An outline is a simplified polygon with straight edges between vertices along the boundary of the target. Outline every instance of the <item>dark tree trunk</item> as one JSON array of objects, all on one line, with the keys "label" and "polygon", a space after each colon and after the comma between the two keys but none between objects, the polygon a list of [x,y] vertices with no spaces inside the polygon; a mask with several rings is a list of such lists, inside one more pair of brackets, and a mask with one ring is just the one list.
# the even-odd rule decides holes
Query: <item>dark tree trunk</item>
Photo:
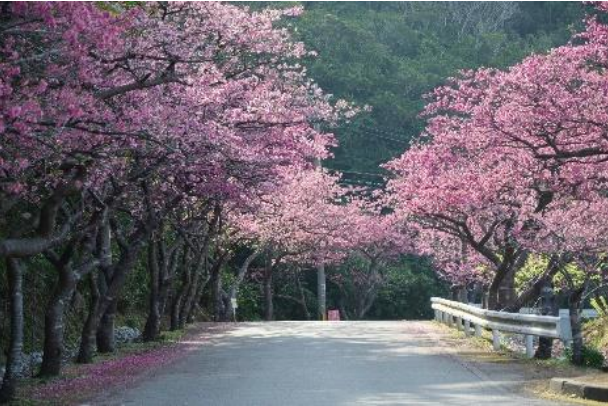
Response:
[{"label": "dark tree trunk", "polygon": [[65,329],[65,307],[73,295],[77,284],[76,276],[68,265],[59,269],[59,280],[52,297],[47,306],[45,314],[45,324],[44,345],[43,360],[40,371],[40,376],[56,376],[60,374],[63,358],[64,344],[63,340]]},{"label": "dark tree trunk", "polygon": [[110,353],[114,352],[116,348],[114,336],[115,318],[117,310],[117,299],[113,299],[109,301],[106,309],[101,318],[99,324],[96,334],[97,342],[97,348],[99,353]]},{"label": "dark tree trunk", "polygon": [[516,269],[512,266],[511,266],[503,279],[500,285],[498,297],[498,301],[499,303],[498,308],[503,309],[511,303],[516,299],[515,282],[515,277]]},{"label": "dark tree trunk", "polygon": [[125,281],[126,277],[137,261],[139,253],[152,230],[150,225],[145,225],[136,230],[129,240],[129,244],[122,242],[122,253],[119,261],[108,269],[102,266],[103,274],[100,280],[103,293],[99,297],[99,304],[94,308],[95,312],[91,320],[95,324],[91,326],[94,330],[97,336],[97,346],[99,352],[112,352],[115,350],[114,333],[114,323],[117,306],[117,301]]},{"label": "dark tree trunk", "polygon": [[510,292],[512,288],[512,279],[514,275],[513,269],[505,262],[497,271],[488,289],[488,309],[493,310],[501,310],[508,303],[504,300],[510,299]]},{"label": "dark tree trunk", "polygon": [[[543,289],[548,289],[552,291],[551,282],[553,278],[560,269],[561,267],[561,263],[558,256],[553,256],[549,262],[547,268],[541,276],[530,286],[516,298],[513,299],[503,310],[510,312],[517,312],[528,303],[532,302],[543,295]],[[552,309],[547,308],[544,310],[548,314],[552,312]],[[553,299],[546,298],[542,300],[551,300]]]},{"label": "dark tree trunk", "polygon": [[149,306],[147,318],[143,333],[143,340],[146,342],[157,340],[160,332],[161,313],[160,304],[160,277],[157,247],[156,241],[151,240],[148,249],[148,268],[150,279],[150,283]]},{"label": "dark tree trunk", "polygon": [[[43,357],[39,376],[56,376],[60,374],[63,360],[64,350],[65,317],[66,307],[73,296],[79,280],[101,265],[99,258],[93,255],[99,235],[99,224],[106,218],[107,209],[96,213],[82,235],[76,236],[66,244],[66,247],[59,256],[54,250],[50,250],[45,253],[47,259],[57,271],[58,277],[55,287],[45,312],[45,327]],[[78,265],[74,265],[73,260],[76,253],[83,261]]]},{"label": "dark tree trunk", "polygon": [[161,319],[159,295],[151,292],[149,299],[149,307],[148,314],[145,325],[142,338],[144,342],[149,342],[158,340],[160,333]]},{"label": "dark tree trunk", "polygon": [[184,294],[184,289],[180,288],[176,293],[171,304],[170,323],[170,330],[175,331],[180,329],[180,309]]},{"label": "dark tree trunk", "polygon": [[[179,263],[181,243],[179,243],[172,251],[169,256],[168,263],[164,264],[163,268],[160,269],[161,273],[159,280],[159,295],[158,304],[160,317],[162,318],[165,314],[170,295],[173,280]],[[166,253],[163,256],[167,259]],[[165,250],[161,250],[162,253]]]},{"label": "dark tree trunk", "polygon": [[576,365],[583,365],[583,343],[582,326],[580,314],[582,297],[586,287],[584,286],[576,290],[569,295],[568,305],[569,305],[570,320],[572,332],[572,363]]},{"label": "dark tree trunk", "polygon": [[272,286],[273,269],[270,256],[267,257],[264,273],[264,298],[265,308],[264,306],[265,314],[265,321],[272,321],[274,318],[273,295]]},{"label": "dark tree trunk", "polygon": [[213,310],[213,317],[214,321],[221,321],[224,313],[223,309],[224,305],[222,295],[221,267],[219,265],[218,267],[214,266],[211,273],[212,290]]},{"label": "dark tree trunk", "polygon": [[491,283],[488,289],[487,296],[487,308],[490,310],[499,310],[499,291],[502,280],[502,275],[497,273]]},{"label": "dark tree trunk", "polygon": [[193,260],[190,269],[189,283],[179,311],[179,320],[180,328],[184,328],[184,327],[188,320],[193,308],[195,298],[198,292],[198,288],[201,283],[201,279],[205,276],[203,274],[204,268],[204,260],[207,256],[207,248],[205,245],[199,252]]},{"label": "dark tree trunk", "polygon": [[19,261],[14,258],[7,258],[8,281],[9,285],[10,301],[10,329],[9,346],[7,356],[6,369],[0,389],[0,403],[9,403],[14,397],[18,382],[19,376],[23,369],[23,358],[22,354],[23,350],[24,330],[23,285],[23,269]]},{"label": "dark tree trunk", "polygon": [[550,359],[552,356],[553,338],[548,337],[539,337],[539,344],[534,354],[534,358],[539,359]]},{"label": "dark tree trunk", "polygon": [[526,250],[518,250],[508,243],[502,255],[502,259],[488,290],[488,309],[493,310],[501,310],[514,300],[515,296],[514,282],[515,280],[515,274],[520,267],[523,266],[528,255]]},{"label": "dark tree trunk", "polygon": [[182,327],[180,321],[180,313],[182,305],[190,284],[190,267],[191,263],[190,256],[190,251],[187,247],[183,253],[181,265],[181,273],[182,279],[179,287],[175,293],[171,304],[170,323],[170,330],[174,331],[178,330]]},{"label": "dark tree trunk", "polygon": [[207,272],[206,275],[202,277],[203,281],[199,285],[199,286],[186,315],[186,323],[190,323],[194,322],[195,315],[195,311],[199,306],[200,301],[206,287],[210,280]]},{"label": "dark tree trunk", "polygon": [[[555,302],[555,298],[552,285],[550,280],[543,280],[540,289],[542,304],[541,315],[552,315],[556,316],[559,315],[559,310]],[[553,338],[547,337],[539,337],[539,344],[534,355],[534,358],[539,359],[550,359],[552,356]]]},{"label": "dark tree trunk", "polygon": [[99,289],[101,301],[98,309],[100,313],[96,316],[97,322],[96,338],[97,346],[98,353],[110,353],[115,351],[114,334],[114,322],[117,303],[117,299],[109,292],[113,279],[115,269],[109,265],[102,267],[101,276],[99,280]]},{"label": "dark tree trunk", "polygon": [[171,284],[172,279],[166,279],[160,280],[158,303],[159,314],[161,318],[166,314],[167,306]]},{"label": "dark tree trunk", "polygon": [[195,266],[192,267],[194,268],[191,272],[190,281],[191,279],[190,285],[189,285],[182,302],[181,307],[179,311],[179,320],[180,328],[184,328],[188,320],[188,315],[192,307],[194,298],[198,290],[199,281],[202,276],[199,269]]},{"label": "dark tree trunk", "polygon": [[346,321],[350,319],[348,313],[346,309],[344,297],[345,297],[345,293],[341,290],[340,292],[338,304],[341,320],[345,320]]},{"label": "dark tree trunk", "polygon": [[89,283],[91,296],[91,301],[87,317],[84,324],[81,335],[81,340],[79,348],[79,352],[77,358],[77,363],[91,363],[96,350],[96,334],[98,322],[96,318],[98,313],[98,309],[100,305],[100,296],[98,284],[98,275],[94,273],[90,275]]},{"label": "dark tree trunk", "polygon": [[[92,344],[97,334],[99,352],[114,351],[114,319],[116,311],[117,300],[126,278],[138,259],[141,250],[159,225],[158,219],[162,217],[179,202],[179,198],[165,207],[164,213],[155,213],[149,209],[149,215],[145,222],[141,223],[126,237],[120,232],[118,224],[106,221],[100,234],[99,242],[102,260],[101,268],[102,276],[99,280],[98,289],[101,288],[96,305],[92,307],[84,327],[81,342],[81,350],[78,358],[79,362],[90,362],[92,358]],[[120,249],[120,257],[116,263],[112,263],[110,232],[110,223]],[[149,207],[149,192],[144,184],[144,190],[146,197],[146,202]]]},{"label": "dark tree trunk", "polygon": [[105,279],[106,269],[112,265],[111,238],[111,229],[108,216],[108,209],[104,210],[100,231],[97,237],[97,254],[100,259],[100,270],[103,272],[93,272],[89,278],[89,287],[91,298],[88,314],[82,329],[81,338],[77,360],[78,363],[91,363],[97,348],[97,341],[96,334],[100,316],[98,316],[101,306],[100,282],[103,282],[105,288]]},{"label": "dark tree trunk", "polygon": [[302,310],[303,313],[306,320],[310,320],[311,316],[307,306],[305,293],[304,292],[300,278],[300,272],[296,270],[296,276],[295,274],[296,282],[296,283],[300,297],[299,303],[300,303]]}]

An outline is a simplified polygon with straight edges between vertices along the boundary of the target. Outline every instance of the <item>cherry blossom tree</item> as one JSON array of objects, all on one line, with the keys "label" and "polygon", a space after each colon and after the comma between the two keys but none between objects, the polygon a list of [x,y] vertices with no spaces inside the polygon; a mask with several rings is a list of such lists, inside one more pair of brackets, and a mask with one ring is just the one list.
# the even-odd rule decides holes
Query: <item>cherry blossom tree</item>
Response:
[{"label": "cherry blossom tree", "polygon": [[[546,55],[533,55],[508,70],[483,69],[473,72],[465,72],[434,92],[424,114],[430,116],[425,135],[431,140],[415,147],[388,165],[398,176],[390,185],[397,210],[405,217],[414,220],[422,230],[422,249],[434,253],[447,271],[446,276],[453,280],[483,277],[479,271],[490,272],[490,307],[497,307],[497,290],[505,277],[517,270],[531,250],[568,258],[578,250],[592,248],[595,252],[606,248],[601,239],[603,227],[590,219],[603,200],[605,161],[605,96],[606,80],[602,68],[605,64],[605,25],[590,17],[585,32],[576,36],[570,44],[554,49]],[[544,274],[549,279],[558,271],[559,267],[552,267]]]},{"label": "cherry blossom tree", "polygon": [[[127,8],[80,3],[11,3],[2,6],[0,82],[0,194],[2,222],[21,217],[27,224],[0,236],[0,255],[12,264],[14,320],[20,320],[20,260],[44,253],[64,280],[77,280],[88,274],[94,283],[92,308],[84,327],[80,360],[90,361],[95,340],[100,350],[112,350],[111,333],[117,295],[143,247],[162,226],[162,219],[179,209],[199,205],[209,212],[229,201],[235,205],[253,198],[258,190],[271,191],[282,167],[325,157],[334,138],[315,130],[311,123],[335,121],[340,114],[350,114],[350,107],[341,101],[333,106],[319,88],[307,80],[298,59],[308,54],[301,44],[291,41],[287,30],[273,27],[280,17],[298,15],[299,9],[256,12],[225,4],[142,4]],[[12,394],[15,363],[21,349],[17,322],[2,393]],[[56,375],[61,342],[54,337],[44,357],[55,357],[44,371]],[[58,288],[53,300],[58,303],[75,288],[73,283]],[[50,323],[62,324],[62,309],[57,306]],[[111,245],[120,247],[117,255],[111,254]]]}]

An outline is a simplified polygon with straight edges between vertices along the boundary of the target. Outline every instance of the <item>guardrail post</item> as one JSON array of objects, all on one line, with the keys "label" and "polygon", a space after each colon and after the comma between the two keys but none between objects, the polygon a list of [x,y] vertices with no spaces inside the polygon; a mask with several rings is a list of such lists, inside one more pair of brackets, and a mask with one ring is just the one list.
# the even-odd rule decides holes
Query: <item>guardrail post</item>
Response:
[{"label": "guardrail post", "polygon": [[492,333],[493,348],[495,351],[499,351],[501,347],[500,338],[500,333],[498,330],[494,329],[493,328]]},{"label": "guardrail post", "polygon": [[482,329],[481,325],[477,324],[475,324],[475,336],[478,337],[482,337]]},{"label": "guardrail post", "polygon": [[464,323],[464,332],[467,337],[471,335],[471,324],[469,320],[465,320]]},{"label": "guardrail post", "polygon": [[462,320],[462,318],[458,317],[455,318],[456,322],[456,327],[459,331],[463,329]]},{"label": "guardrail post", "polygon": [[569,311],[568,314],[560,314],[560,319],[559,324],[560,338],[565,348],[569,348],[571,346],[572,338],[572,332],[569,314]]},{"label": "guardrail post", "polygon": [[532,335],[525,335],[526,352],[526,356],[529,358],[533,358],[534,354],[534,336]]}]

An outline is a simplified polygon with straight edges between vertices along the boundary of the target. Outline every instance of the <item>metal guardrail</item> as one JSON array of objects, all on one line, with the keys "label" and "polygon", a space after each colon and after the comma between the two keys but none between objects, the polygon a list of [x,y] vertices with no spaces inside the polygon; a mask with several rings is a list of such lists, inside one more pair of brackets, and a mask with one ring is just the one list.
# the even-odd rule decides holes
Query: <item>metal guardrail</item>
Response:
[{"label": "metal guardrail", "polygon": [[[600,317],[597,311],[593,309],[581,309],[580,313],[580,317],[586,319],[590,319]],[[526,314],[538,314],[538,309],[534,308],[521,308],[519,313]],[[560,316],[564,315],[568,317],[570,313],[569,309],[559,309],[559,314]]]},{"label": "metal guardrail", "polygon": [[435,319],[451,326],[455,325],[459,330],[464,330],[465,335],[471,335],[471,325],[475,326],[474,331],[475,336],[481,336],[483,328],[492,330],[494,350],[500,350],[500,332],[507,332],[524,335],[526,344],[526,355],[531,358],[534,353],[533,342],[534,336],[555,338],[563,341],[565,346],[569,345],[572,339],[572,335],[569,316],[561,313],[559,317],[494,311],[483,309],[476,306],[435,297],[431,298],[432,306],[435,312]]}]

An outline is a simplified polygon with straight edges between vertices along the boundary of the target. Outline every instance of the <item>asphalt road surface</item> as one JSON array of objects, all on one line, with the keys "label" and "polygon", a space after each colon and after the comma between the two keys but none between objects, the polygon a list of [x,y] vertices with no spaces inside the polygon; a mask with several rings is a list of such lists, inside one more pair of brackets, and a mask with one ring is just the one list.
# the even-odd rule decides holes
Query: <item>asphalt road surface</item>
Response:
[{"label": "asphalt road surface", "polygon": [[438,338],[431,325],[424,322],[391,321],[387,322],[295,322],[243,323],[223,333],[201,341],[200,346],[189,355],[143,381],[138,385],[94,404],[163,406],[172,405],[280,406],[297,405],[464,405],[468,406],[487,405],[499,406],[508,405],[553,405],[550,401],[526,398],[516,394],[514,387],[517,377],[495,374],[491,377],[475,367],[460,360]]}]

